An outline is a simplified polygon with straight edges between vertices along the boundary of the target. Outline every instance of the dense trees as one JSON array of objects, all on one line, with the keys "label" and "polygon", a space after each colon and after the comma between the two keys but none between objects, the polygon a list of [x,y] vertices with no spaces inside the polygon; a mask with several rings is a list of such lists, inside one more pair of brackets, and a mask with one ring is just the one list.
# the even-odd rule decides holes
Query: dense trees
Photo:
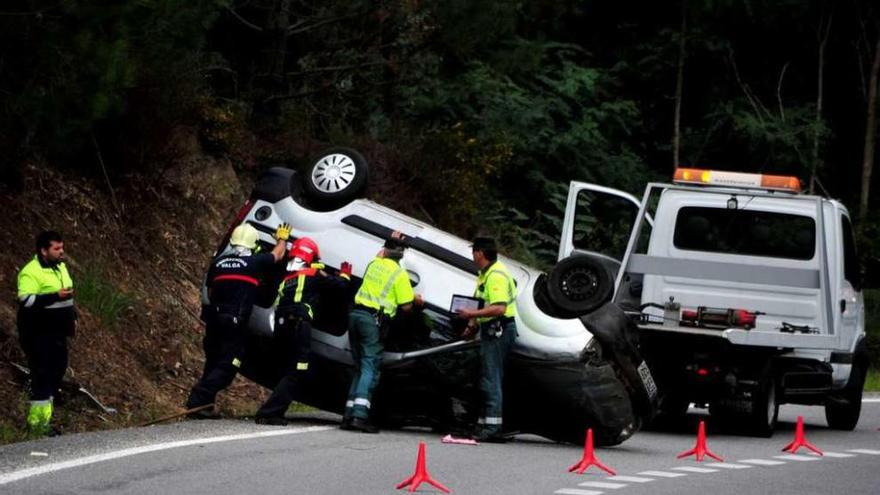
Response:
[{"label": "dense trees", "polygon": [[[344,142],[364,148],[421,198],[411,211],[465,233],[474,213],[491,211],[503,225],[509,245],[523,253],[553,254],[562,196],[568,179],[593,180],[638,192],[645,180],[670,177],[670,163],[796,174],[820,191],[842,199],[861,217],[862,232],[876,232],[877,188],[873,170],[880,43],[880,12],[870,0],[682,0],[673,3],[536,0],[447,1],[389,0],[121,0],[100,3],[74,0],[10,0],[0,10],[0,155],[7,177],[28,157],[39,156],[94,171],[100,149],[109,172],[163,166],[163,147],[176,125],[199,126],[207,149],[250,167],[290,159],[322,142]],[[878,239],[866,234],[869,261],[877,259]]]}]

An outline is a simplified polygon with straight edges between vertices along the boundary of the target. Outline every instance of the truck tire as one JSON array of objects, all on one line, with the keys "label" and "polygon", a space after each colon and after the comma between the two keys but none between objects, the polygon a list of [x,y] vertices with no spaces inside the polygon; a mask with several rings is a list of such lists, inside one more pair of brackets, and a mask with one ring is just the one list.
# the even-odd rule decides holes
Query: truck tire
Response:
[{"label": "truck tire", "polygon": [[303,178],[305,193],[317,209],[324,210],[331,210],[343,206],[361,195],[366,187],[368,176],[368,165],[366,159],[358,152],[352,149],[344,147],[331,147],[309,158]]},{"label": "truck tire", "polygon": [[775,429],[777,423],[779,407],[778,394],[776,382],[772,375],[764,375],[759,381],[758,389],[753,393],[750,410],[747,419],[746,427],[748,433],[754,436],[766,438],[771,437]]},{"label": "truck tire", "polygon": [[560,261],[552,270],[550,274],[547,289],[550,303],[562,313],[573,315],[583,315],[593,311],[601,306],[610,299],[613,290],[614,278],[607,266],[594,257],[586,255],[574,255]]},{"label": "truck tire", "polygon": [[832,394],[826,399],[825,408],[826,419],[829,427],[833,429],[851,431],[856,427],[860,416],[864,384],[867,371],[867,367],[860,360],[854,362],[847,385],[840,391]]}]

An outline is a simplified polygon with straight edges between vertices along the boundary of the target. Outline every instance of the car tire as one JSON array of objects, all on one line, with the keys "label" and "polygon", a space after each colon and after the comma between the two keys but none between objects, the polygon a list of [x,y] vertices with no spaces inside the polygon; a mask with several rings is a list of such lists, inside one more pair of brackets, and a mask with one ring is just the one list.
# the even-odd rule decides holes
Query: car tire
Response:
[{"label": "car tire", "polygon": [[831,395],[826,399],[825,408],[825,414],[828,425],[831,429],[850,431],[856,428],[860,415],[863,391],[867,369],[861,361],[856,361],[853,365],[847,385],[840,391]]},{"label": "car tire", "polygon": [[325,210],[335,209],[341,207],[360,196],[367,186],[369,168],[366,159],[358,152],[352,149],[344,147],[332,147],[312,156],[308,159],[303,181],[304,190],[312,205],[318,209]]},{"label": "car tire", "polygon": [[576,255],[561,260],[551,271],[547,285],[547,289],[550,302],[561,313],[573,315],[581,315],[589,313],[600,307],[610,299],[613,290],[614,278],[607,266],[594,257],[586,255]]}]

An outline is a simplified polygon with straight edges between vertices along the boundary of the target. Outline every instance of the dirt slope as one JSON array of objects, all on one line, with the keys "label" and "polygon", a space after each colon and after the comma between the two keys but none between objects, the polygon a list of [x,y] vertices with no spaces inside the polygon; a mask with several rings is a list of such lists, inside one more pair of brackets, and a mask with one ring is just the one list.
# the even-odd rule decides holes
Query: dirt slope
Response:
[{"label": "dirt slope", "polygon": [[[203,155],[195,139],[184,132],[176,144],[176,159],[161,173],[114,178],[112,195],[103,180],[81,178],[42,164],[29,164],[24,171],[24,188],[18,192],[0,191],[0,289],[7,297],[0,297],[0,443],[21,439],[27,399],[20,379],[6,361],[25,363],[17,342],[15,288],[18,269],[33,256],[33,237],[42,229],[51,228],[63,232],[70,270],[73,275],[80,318],[76,338],[72,341],[70,366],[67,377],[81,383],[108,405],[119,409],[117,416],[100,413],[80,396],[72,396],[59,408],[58,423],[67,432],[136,424],[181,410],[188,390],[199,374],[203,361],[200,345],[203,329],[198,319],[199,308],[198,289],[202,272],[232,217],[247,195],[249,184],[242,184],[229,164]],[[265,392],[241,379],[220,399],[220,410],[229,416],[253,413]]]}]

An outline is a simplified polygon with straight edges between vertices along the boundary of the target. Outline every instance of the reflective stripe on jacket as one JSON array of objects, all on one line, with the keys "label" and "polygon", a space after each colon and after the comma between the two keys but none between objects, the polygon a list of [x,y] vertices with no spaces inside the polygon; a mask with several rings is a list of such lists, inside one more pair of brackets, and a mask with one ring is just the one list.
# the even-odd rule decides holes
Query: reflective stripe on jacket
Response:
[{"label": "reflective stripe on jacket", "polygon": [[[516,284],[505,265],[500,261],[496,261],[483,270],[479,272],[474,297],[484,300],[486,306],[502,303],[506,305],[506,309],[503,315],[505,317],[514,317],[516,314],[516,307],[515,303],[516,295]],[[490,321],[494,317],[482,317],[477,319],[480,323]]]}]

